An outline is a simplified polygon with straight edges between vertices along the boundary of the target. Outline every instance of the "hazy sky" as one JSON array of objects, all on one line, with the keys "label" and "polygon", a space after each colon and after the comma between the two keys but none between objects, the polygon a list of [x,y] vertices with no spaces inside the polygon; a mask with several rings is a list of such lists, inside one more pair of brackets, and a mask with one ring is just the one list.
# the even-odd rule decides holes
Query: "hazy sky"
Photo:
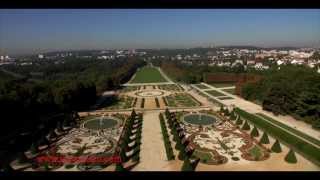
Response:
[{"label": "hazy sky", "polygon": [[213,45],[246,45],[269,46],[307,46],[320,45],[320,10],[287,10],[266,10],[268,9],[250,10],[240,9],[234,10],[222,9],[198,10],[194,9],[184,10],[159,10],[153,9],[145,10],[141,9],[137,10],[108,9],[96,10],[83,9],[73,10],[70,9],[66,10],[2,10],[0,12],[0,50],[10,54],[33,53],[37,53],[43,51],[73,49],[97,49],[120,48],[178,48]]}]

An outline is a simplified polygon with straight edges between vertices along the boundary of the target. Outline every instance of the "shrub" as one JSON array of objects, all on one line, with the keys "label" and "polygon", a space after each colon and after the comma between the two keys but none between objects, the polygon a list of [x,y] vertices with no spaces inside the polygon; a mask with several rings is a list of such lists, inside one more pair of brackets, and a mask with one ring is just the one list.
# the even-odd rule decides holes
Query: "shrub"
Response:
[{"label": "shrub", "polygon": [[282,152],[281,146],[278,140],[277,139],[271,148],[272,151],[278,153]]},{"label": "shrub", "polygon": [[186,158],[184,161],[183,165],[181,170],[184,171],[194,171],[194,170],[191,163],[189,159]]},{"label": "shrub", "polygon": [[76,165],[72,164],[69,164],[65,165],[66,170],[67,169],[70,169],[74,167]]},{"label": "shrub", "polygon": [[121,163],[117,164],[116,165],[115,171],[126,171],[126,170]]},{"label": "shrub", "polygon": [[294,152],[291,148],[290,150],[286,156],[285,159],[286,162],[291,163],[297,163],[297,160]]},{"label": "shrub", "polygon": [[245,121],[244,126],[243,124],[242,130],[250,130],[250,127],[247,121]]},{"label": "shrub", "polygon": [[253,129],[252,128],[251,134],[250,132],[251,137],[258,137],[259,136],[259,132],[257,128],[256,127],[255,125]]},{"label": "shrub", "polygon": [[269,144],[270,142],[268,136],[266,132],[264,132],[260,140],[260,143],[265,144]]},{"label": "shrub", "polygon": [[236,122],[237,125],[241,125],[243,122],[243,120],[239,117]]}]

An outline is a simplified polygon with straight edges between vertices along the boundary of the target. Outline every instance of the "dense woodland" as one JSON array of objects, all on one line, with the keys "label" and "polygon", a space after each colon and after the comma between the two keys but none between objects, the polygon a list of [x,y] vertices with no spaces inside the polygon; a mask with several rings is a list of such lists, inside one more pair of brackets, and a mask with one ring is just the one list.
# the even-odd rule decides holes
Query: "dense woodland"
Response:
[{"label": "dense woodland", "polygon": [[204,65],[201,65],[200,61],[191,65],[183,64],[178,61],[154,61],[153,64],[161,67],[172,78],[177,81],[187,83],[198,83],[204,80],[203,76],[207,73],[214,72],[239,73],[247,73],[260,75],[262,76],[262,80],[256,83],[246,83],[241,88],[241,95],[246,99],[261,104],[265,110],[271,111],[276,115],[281,114],[283,115],[288,114],[296,118],[296,119],[305,121],[311,124],[315,128],[320,129],[320,74],[314,69],[302,66],[289,65],[283,66],[279,69],[275,66],[271,66],[270,70],[260,71],[249,69],[246,70],[240,66],[235,68],[223,67],[212,67]]},{"label": "dense woodland", "polygon": [[[2,125],[0,127],[0,133],[1,145],[5,150],[11,147],[6,143],[11,143],[13,150],[22,150],[29,147],[31,142],[24,141],[26,147],[14,148],[17,144],[8,140],[13,140],[22,133],[31,133],[31,137],[32,142],[38,141],[51,129],[63,124],[67,124],[72,121],[77,111],[90,108],[97,101],[97,95],[106,90],[117,88],[120,84],[128,81],[135,72],[137,68],[146,65],[144,61],[137,59],[119,59],[111,61],[90,59],[66,59],[58,64],[50,61],[36,62],[31,65],[26,66],[8,65],[0,68],[0,104]],[[36,134],[40,132],[42,135]]]},{"label": "dense woodland", "polygon": [[273,70],[263,76],[264,78],[259,82],[246,84],[242,89],[242,94],[245,99],[261,101],[264,109],[271,111],[275,114],[283,114],[281,115],[289,114],[299,120],[303,120],[313,125],[313,127],[319,129],[320,127],[320,74],[309,68],[293,66],[284,66],[279,70]]}]

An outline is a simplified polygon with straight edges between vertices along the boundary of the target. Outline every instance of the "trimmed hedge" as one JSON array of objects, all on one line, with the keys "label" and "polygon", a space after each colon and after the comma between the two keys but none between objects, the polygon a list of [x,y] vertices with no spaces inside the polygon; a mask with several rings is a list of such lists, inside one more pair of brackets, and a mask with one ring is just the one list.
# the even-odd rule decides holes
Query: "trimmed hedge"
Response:
[{"label": "trimmed hedge", "polygon": [[156,106],[158,108],[160,108],[160,104],[158,98],[155,98]]},{"label": "trimmed hedge", "polygon": [[143,98],[141,102],[141,108],[144,108],[145,99]]},{"label": "trimmed hedge", "polygon": [[169,137],[169,136],[166,126],[162,113],[160,113],[159,116],[161,128],[163,136],[164,143],[167,157],[168,160],[174,160],[175,158],[173,150],[171,144]]}]

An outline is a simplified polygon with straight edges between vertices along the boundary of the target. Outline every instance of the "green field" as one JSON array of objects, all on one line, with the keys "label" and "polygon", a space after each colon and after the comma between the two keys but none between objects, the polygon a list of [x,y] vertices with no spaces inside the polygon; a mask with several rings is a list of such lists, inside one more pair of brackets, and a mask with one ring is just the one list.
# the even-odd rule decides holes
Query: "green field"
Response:
[{"label": "green field", "polygon": [[134,79],[129,83],[152,83],[163,82],[167,82],[157,69],[152,67],[144,67],[140,69],[136,72]]},{"label": "green field", "polygon": [[235,109],[235,110],[237,114],[238,114],[243,118],[249,121],[269,134],[278,139],[283,143],[286,144],[294,150],[301,153],[303,156],[313,162],[319,166],[320,166],[320,149],[309,143],[275,126],[266,120],[258,116],[249,113],[245,111],[238,108]]},{"label": "green field", "polygon": [[226,95],[215,90],[208,90],[210,91],[206,91],[206,92],[215,97],[220,96],[226,96]]}]

